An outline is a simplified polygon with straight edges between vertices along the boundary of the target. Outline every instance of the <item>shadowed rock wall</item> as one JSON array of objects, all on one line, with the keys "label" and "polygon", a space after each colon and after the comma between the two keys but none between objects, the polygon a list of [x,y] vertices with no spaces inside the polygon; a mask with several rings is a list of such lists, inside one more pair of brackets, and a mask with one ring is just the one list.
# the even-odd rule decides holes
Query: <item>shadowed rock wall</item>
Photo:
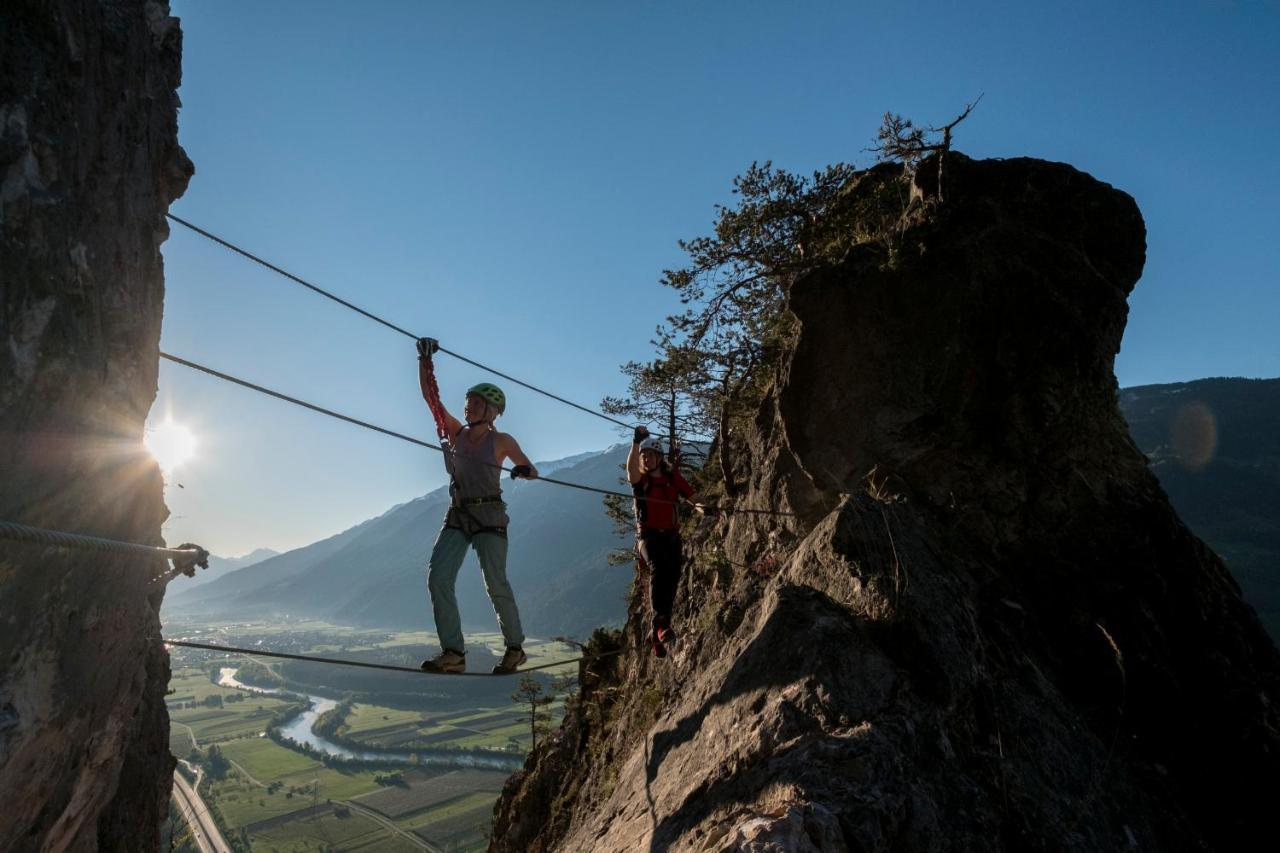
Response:
[{"label": "shadowed rock wall", "polygon": [[[1280,657],[1219,560],[1181,524],[1127,432],[1117,407],[1113,363],[1145,252],[1143,222],[1132,198],[1068,166],[1034,160],[976,161],[949,156],[945,205],[932,202],[933,162],[921,166],[906,230],[862,243],[840,262],[797,280],[788,297],[799,331],[757,419],[745,505],[795,511],[796,518],[736,515],[690,529],[679,651],[663,662],[642,653],[643,617],[635,605],[622,639],[596,638],[598,650],[622,641],[631,652],[584,667],[581,699],[559,733],[538,750],[498,803],[494,850],[638,850],[1078,851],[1247,849],[1267,833],[1280,773]],[[892,167],[876,167],[848,188],[851,205],[897,177]]]},{"label": "shadowed rock wall", "polygon": [[[163,212],[185,189],[193,168],[176,141],[181,32],[166,3],[137,0],[8,0],[0,11],[0,422],[0,519],[159,545],[164,508],[160,475],[141,447],[143,422],[155,396],[163,291],[161,244],[168,234]],[[0,826],[0,850],[145,850],[157,847],[172,775],[164,695],[168,676],[168,656],[156,641],[161,590],[147,584],[165,565],[154,560],[53,549],[0,541]]]}]

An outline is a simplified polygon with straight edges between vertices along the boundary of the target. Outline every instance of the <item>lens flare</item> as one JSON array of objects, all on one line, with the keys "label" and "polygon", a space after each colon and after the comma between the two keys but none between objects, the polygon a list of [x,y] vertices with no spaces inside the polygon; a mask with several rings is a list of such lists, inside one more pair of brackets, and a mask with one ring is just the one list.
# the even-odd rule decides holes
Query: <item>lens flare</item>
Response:
[{"label": "lens flare", "polygon": [[164,474],[169,474],[191,459],[195,454],[197,443],[194,433],[184,425],[176,423],[169,418],[144,432],[144,443],[147,449],[160,466]]},{"label": "lens flare", "polygon": [[1188,470],[1196,472],[1204,469],[1214,458],[1218,442],[1218,432],[1216,419],[1212,410],[1204,402],[1194,401],[1181,407],[1175,415],[1170,428],[1170,443],[1180,463]]}]

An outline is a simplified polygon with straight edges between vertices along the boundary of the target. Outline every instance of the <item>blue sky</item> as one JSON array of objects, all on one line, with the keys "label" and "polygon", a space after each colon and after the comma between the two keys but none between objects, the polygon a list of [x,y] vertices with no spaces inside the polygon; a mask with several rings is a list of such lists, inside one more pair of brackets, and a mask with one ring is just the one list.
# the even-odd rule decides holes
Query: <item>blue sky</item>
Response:
[{"label": "blue sky", "polygon": [[[1068,162],[1134,195],[1148,223],[1148,262],[1136,292],[1116,374],[1123,385],[1228,376],[1280,376],[1279,160],[1269,155],[1280,136],[1280,4],[1275,2],[979,3],[261,3],[173,1],[185,31],[180,138],[197,172],[174,212],[449,348],[590,405],[621,389],[617,364],[646,357],[654,326],[678,305],[657,282],[661,270],[682,262],[676,241],[706,232],[735,175],[756,159],[805,172],[836,161],[870,164],[866,151],[885,109],[928,123],[947,121],[981,92],[984,101],[958,132],[956,147],[974,157],[1031,156]],[[163,363],[154,421],[168,412],[198,434],[198,455],[170,478],[168,539],[198,541],[222,554],[305,545],[445,483],[438,456]],[[417,391],[413,343],[176,227],[165,247],[167,287],[163,349],[404,432],[431,438],[432,423]],[[608,424],[511,386],[504,425],[535,459],[550,459],[611,444],[621,435]],[[489,376],[443,357],[438,374],[446,401],[457,405],[466,387]]]}]

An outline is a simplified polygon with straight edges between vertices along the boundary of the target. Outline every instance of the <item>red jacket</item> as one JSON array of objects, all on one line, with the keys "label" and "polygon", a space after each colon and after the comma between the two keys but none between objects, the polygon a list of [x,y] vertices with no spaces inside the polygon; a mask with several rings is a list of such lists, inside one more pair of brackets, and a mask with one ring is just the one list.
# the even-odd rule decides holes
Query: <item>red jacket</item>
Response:
[{"label": "red jacket", "polygon": [[645,529],[670,531],[677,529],[678,520],[676,503],[680,496],[689,497],[694,494],[694,490],[677,470],[670,475],[655,473],[643,474],[638,482],[633,485],[634,502],[638,528]]}]

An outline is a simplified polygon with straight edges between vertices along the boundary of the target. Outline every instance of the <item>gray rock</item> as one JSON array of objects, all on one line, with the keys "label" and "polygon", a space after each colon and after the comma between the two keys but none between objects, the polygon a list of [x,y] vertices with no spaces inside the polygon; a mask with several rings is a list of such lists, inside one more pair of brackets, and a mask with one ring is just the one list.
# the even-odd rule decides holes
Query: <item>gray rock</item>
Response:
[{"label": "gray rock", "polygon": [[[664,661],[646,655],[638,603],[622,636],[597,635],[592,649],[626,646],[626,653],[583,666],[581,695],[558,734],[540,746],[497,804],[493,851],[753,850],[982,851],[1241,850],[1267,835],[1280,773],[1280,656],[1221,563],[1177,518],[1120,417],[1113,368],[1132,290],[1144,262],[1144,225],[1132,198],[1068,166],[1034,160],[974,161],[952,153],[945,203],[920,206],[890,257],[876,240],[795,282],[788,298],[800,330],[757,420],[743,505],[791,510],[796,518],[732,515],[688,531],[689,572],[678,608],[681,648]],[[885,165],[863,174],[848,190],[851,203],[897,175]],[[915,195],[934,197],[922,180]]]},{"label": "gray rock", "polygon": [[[166,3],[137,0],[12,0],[0,10],[0,397],[0,519],[157,545],[166,512],[159,473],[140,445],[144,420],[154,398],[163,293],[161,243],[169,231],[162,214],[184,190],[193,169],[176,136],[181,32]],[[172,772],[164,697],[169,671],[156,617],[162,592],[147,582],[159,570],[156,561],[0,542],[0,792],[0,850],[140,850],[157,848]]]}]

